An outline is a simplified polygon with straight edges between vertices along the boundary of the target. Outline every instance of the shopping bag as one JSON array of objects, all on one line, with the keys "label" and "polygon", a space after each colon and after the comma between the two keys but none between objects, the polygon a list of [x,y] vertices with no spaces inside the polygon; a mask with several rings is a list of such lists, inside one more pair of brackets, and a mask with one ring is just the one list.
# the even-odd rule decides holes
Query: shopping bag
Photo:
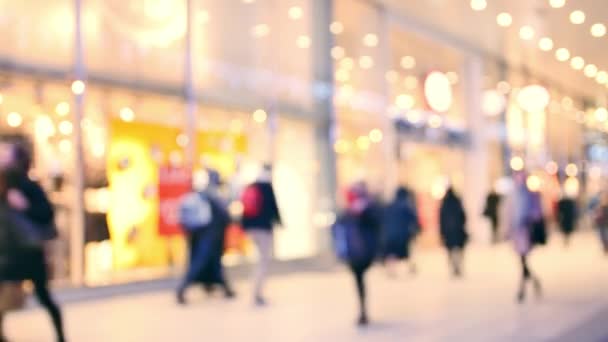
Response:
[{"label": "shopping bag", "polygon": [[225,234],[225,244],[224,249],[226,253],[235,253],[233,252],[242,253],[245,251],[246,241],[246,236],[241,226],[237,224],[232,224],[227,227]]}]

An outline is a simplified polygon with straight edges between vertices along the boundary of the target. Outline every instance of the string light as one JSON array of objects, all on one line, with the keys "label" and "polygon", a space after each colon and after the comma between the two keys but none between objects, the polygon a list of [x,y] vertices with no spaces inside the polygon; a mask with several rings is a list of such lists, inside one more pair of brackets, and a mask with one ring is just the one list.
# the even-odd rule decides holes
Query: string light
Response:
[{"label": "string light", "polygon": [[72,83],[71,88],[73,93],[77,95],[80,95],[84,93],[86,87],[84,82],[80,80],[76,80]]},{"label": "string light", "polygon": [[606,84],[608,81],[608,73],[602,70],[603,71],[598,71],[597,75],[596,76],[596,82],[600,84]]},{"label": "string light", "polygon": [[369,69],[373,67],[374,66],[374,62],[371,56],[361,56],[359,60],[359,66],[363,69]]},{"label": "string light", "polygon": [[570,57],[570,53],[568,49],[564,48],[559,48],[558,50],[557,48],[555,55],[558,61],[564,62],[568,60]]},{"label": "string light", "polygon": [[571,12],[570,16],[570,20],[572,24],[579,25],[584,23],[586,19],[585,13],[583,11],[579,10],[574,10],[576,11]]},{"label": "string light", "polygon": [[567,165],[565,169],[566,173],[569,177],[576,177],[578,173],[578,168],[576,164],[572,163],[571,163]]},{"label": "string light", "polygon": [[599,122],[605,122],[607,119],[608,121],[608,111],[606,108],[600,107],[596,109],[596,110],[594,113],[595,119]]},{"label": "string light", "polygon": [[531,40],[533,39],[535,35],[535,31],[534,30],[531,26],[526,25],[522,27],[521,26],[519,33],[521,39],[524,40]]},{"label": "string light", "polygon": [[121,119],[122,120],[126,122],[130,122],[134,121],[135,117],[135,113],[134,112],[131,108],[127,107],[123,107],[120,111],[119,115]]},{"label": "string light", "polygon": [[599,38],[605,36],[607,32],[607,29],[605,25],[601,23],[597,23],[593,25],[592,24],[590,31],[590,32],[593,37]]},{"label": "string light", "polygon": [[379,129],[374,129],[370,131],[369,135],[369,139],[374,143],[378,143],[382,141],[383,139],[383,134],[381,130]]},{"label": "string light", "polygon": [[549,2],[550,6],[557,9],[557,8],[561,8],[565,6],[566,2],[566,0],[549,0]]},{"label": "string light", "polygon": [[298,37],[297,42],[297,46],[300,48],[305,49],[310,47],[311,43],[311,38],[306,35],[302,35]]},{"label": "string light", "polygon": [[65,116],[69,114],[70,110],[70,105],[66,102],[61,102],[57,104],[55,109],[56,113],[60,116]]},{"label": "string light", "polygon": [[584,68],[585,64],[585,62],[583,58],[578,56],[576,56],[572,58],[570,63],[572,68],[576,70],[581,70]]},{"label": "string light", "polygon": [[414,97],[408,94],[402,94],[398,96],[397,97],[395,101],[396,105],[401,109],[406,110],[411,109],[414,107],[415,103]]},{"label": "string light", "polygon": [[366,34],[363,39],[364,46],[365,45],[369,47],[374,47],[378,45],[379,41],[378,36],[374,34],[370,33],[371,34]]},{"label": "string light", "polygon": [[497,24],[502,27],[508,27],[512,24],[513,20],[511,15],[508,13],[504,12],[499,14],[498,13],[496,20],[497,20]]},{"label": "string light", "polygon": [[539,48],[543,51],[550,51],[553,49],[554,45],[552,38],[544,37],[539,40]]},{"label": "string light", "polygon": [[23,121],[22,115],[16,112],[12,112],[7,115],[7,124],[11,127],[15,128],[21,126],[21,125]]},{"label": "string light", "polygon": [[405,69],[413,69],[416,65],[416,61],[414,57],[410,56],[405,56],[401,58],[400,65]]},{"label": "string light", "polygon": [[360,136],[357,140],[357,145],[360,150],[365,151],[369,150],[370,146],[370,138],[369,140],[368,136]]},{"label": "string light", "polygon": [[486,9],[487,7],[487,1],[485,0],[471,0],[470,5],[473,10],[478,11],[482,11]]},{"label": "string light", "polygon": [[337,22],[333,22],[330,26],[330,30],[333,34],[338,35],[342,33],[343,33],[344,29],[343,23],[335,21]]},{"label": "string light", "polygon": [[518,156],[515,156],[511,158],[510,162],[510,166],[512,170],[517,171],[522,171],[524,168],[524,162],[522,158]]},{"label": "string light", "polygon": [[267,119],[267,112],[261,109],[257,109],[259,110],[254,111],[253,116],[254,121],[258,123],[264,123]]},{"label": "string light", "polygon": [[596,66],[593,64],[589,64],[585,67],[584,71],[584,73],[588,78],[592,78],[596,77],[598,70],[597,66]]},{"label": "string light", "polygon": [[336,46],[332,48],[331,53],[332,57],[336,60],[342,59],[345,55],[345,49],[339,46]]},{"label": "string light", "polygon": [[289,7],[288,14],[290,18],[290,19],[297,20],[301,19],[303,15],[303,11],[301,7],[295,6],[294,6],[290,8]]},{"label": "string light", "polygon": [[58,126],[59,132],[64,135],[70,135],[73,131],[73,126],[71,122],[66,120],[61,122],[60,122]]}]

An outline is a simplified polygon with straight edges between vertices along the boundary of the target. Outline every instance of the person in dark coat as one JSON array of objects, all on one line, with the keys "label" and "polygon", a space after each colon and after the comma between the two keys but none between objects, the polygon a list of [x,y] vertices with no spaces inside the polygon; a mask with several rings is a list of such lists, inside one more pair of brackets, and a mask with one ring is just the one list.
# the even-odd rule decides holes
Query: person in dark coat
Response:
[{"label": "person in dark coat", "polygon": [[189,246],[189,266],[185,276],[177,292],[177,299],[179,304],[186,304],[185,293],[187,287],[193,284],[201,284],[208,293],[212,292],[215,286],[220,286],[223,290],[226,298],[233,298],[235,295],[225,276],[222,262],[222,258],[224,250],[226,230],[230,222],[230,216],[226,207],[222,201],[216,193],[216,188],[220,185],[219,174],[215,175],[210,172],[209,183],[206,189],[198,195],[202,196],[209,204],[211,211],[211,222],[208,226],[195,230],[189,234],[188,238]]},{"label": "person in dark coat", "polygon": [[499,234],[499,209],[501,198],[499,194],[493,189],[487,196],[486,201],[485,208],[483,214],[490,220],[492,233],[492,241],[494,244],[498,243],[500,239]]},{"label": "person in dark coat", "polygon": [[[31,156],[27,148],[20,143],[3,143],[0,147],[0,168],[4,175],[7,188],[5,202],[10,209],[18,212],[39,227],[51,227],[54,220],[54,210],[42,188],[27,176],[31,166]],[[34,286],[34,292],[41,305],[46,309],[50,316],[56,333],[57,341],[65,341],[62,316],[60,309],[52,297],[48,287],[49,276],[47,268],[47,261],[43,248],[29,246],[25,248],[19,248],[11,256],[8,266],[0,277],[0,281],[17,281],[30,280]],[[39,232],[43,235],[48,235],[47,232]],[[2,320],[0,316],[0,325]]]},{"label": "person in dark coat", "polygon": [[[410,256],[410,243],[415,236],[418,230],[418,217],[413,203],[411,192],[404,187],[400,187],[397,191],[394,200],[385,208],[382,225],[382,250],[384,261],[390,276],[395,276],[395,267],[399,260],[407,260]],[[412,272],[415,272],[415,267],[412,262]]]},{"label": "person in dark coat", "polygon": [[381,223],[381,215],[379,207],[372,199],[365,183],[359,182],[352,186],[347,192],[347,214],[355,219],[359,245],[356,252],[352,254],[350,260],[348,260],[349,268],[355,280],[360,308],[358,323],[359,326],[367,326],[369,322],[366,299],[366,294],[365,275],[377,256],[379,240],[379,234]]},{"label": "person in dark coat", "polygon": [[442,241],[448,253],[454,276],[458,277],[462,276],[462,266],[464,255],[464,248],[468,239],[468,235],[465,229],[466,219],[466,215],[461,200],[456,194],[453,188],[449,188],[446,193],[441,205],[440,212],[440,230]]},{"label": "person in dark coat", "polygon": [[562,198],[558,201],[557,206],[557,220],[559,224],[561,230],[564,235],[565,241],[565,245],[568,246],[570,241],[571,234],[575,231],[578,214],[577,206],[576,201],[572,198],[568,196],[562,196]]},{"label": "person in dark coat", "polygon": [[[254,242],[257,248],[259,255],[258,265],[253,277],[254,291],[254,301],[255,305],[260,306],[266,305],[266,300],[263,293],[266,278],[272,257],[274,242],[274,227],[281,224],[281,217],[274,190],[272,184],[272,165],[265,165],[259,176],[257,181],[247,186],[243,192],[242,199],[244,211],[241,223],[244,229]],[[253,206],[258,207],[251,213],[247,213],[247,206]],[[255,198],[247,198],[252,192]],[[252,201],[256,203],[244,203]]]}]

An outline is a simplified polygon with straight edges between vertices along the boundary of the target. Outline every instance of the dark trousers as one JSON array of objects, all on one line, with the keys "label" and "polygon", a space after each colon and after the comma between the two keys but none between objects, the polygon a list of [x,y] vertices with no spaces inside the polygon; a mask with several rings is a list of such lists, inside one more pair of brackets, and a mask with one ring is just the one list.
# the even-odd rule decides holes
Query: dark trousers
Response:
[{"label": "dark trousers", "polygon": [[350,265],[350,269],[352,274],[353,274],[357,290],[358,302],[359,300],[360,316],[363,317],[367,317],[366,292],[365,278],[365,274],[369,268],[369,263],[364,265]]},{"label": "dark trousers", "polygon": [[538,278],[534,275],[529,266],[528,261],[527,255],[521,255],[521,258],[522,278],[518,295],[519,300],[522,301],[524,300],[526,292],[526,284],[531,281],[533,284],[537,294],[537,296],[540,296],[542,291],[540,282]]},{"label": "dark trousers", "polygon": [[462,266],[464,258],[464,250],[461,248],[454,247],[456,248],[452,248],[448,249],[448,256],[449,260],[452,270],[454,277],[458,277],[462,276],[462,270],[463,266]]},{"label": "dark trousers", "polygon": [[[34,287],[34,293],[39,303],[48,313],[51,319],[56,335],[58,341],[64,341],[65,337],[63,327],[63,322],[61,312],[59,307],[52,297],[48,285],[48,273],[43,250],[38,248],[29,250],[19,253],[17,261],[14,265],[12,273],[9,278],[16,280],[31,280]],[[2,320],[0,317],[0,325]]]}]

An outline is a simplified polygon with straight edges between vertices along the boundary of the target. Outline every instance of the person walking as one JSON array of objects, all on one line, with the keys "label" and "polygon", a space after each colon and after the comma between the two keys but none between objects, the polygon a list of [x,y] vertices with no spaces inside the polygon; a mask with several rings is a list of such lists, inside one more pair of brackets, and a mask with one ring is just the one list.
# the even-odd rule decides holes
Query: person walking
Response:
[{"label": "person walking", "polygon": [[596,205],[594,210],[595,216],[595,224],[599,234],[603,249],[604,253],[608,256],[608,192],[603,192],[601,195],[597,205]]},{"label": "person walking", "polygon": [[[412,204],[412,196],[410,191],[404,187],[400,187],[396,192],[394,200],[384,210],[382,226],[382,250],[384,262],[390,277],[396,276],[396,268],[400,260],[406,260],[410,258],[410,243],[414,238],[418,231],[418,217],[415,208]],[[411,260],[411,273],[415,273],[415,266]]]},{"label": "person walking", "polygon": [[[49,278],[46,256],[44,250],[44,241],[56,238],[57,232],[54,225],[54,209],[40,185],[27,177],[31,166],[31,155],[28,149],[21,143],[1,143],[0,148],[0,166],[7,189],[3,199],[9,210],[9,217],[16,229],[17,234],[31,238],[29,242],[36,242],[21,245],[9,255],[6,267],[0,280],[17,281],[29,280],[33,283],[35,295],[40,303],[46,310],[51,318],[57,341],[62,342],[66,340],[60,308],[52,297],[48,286]],[[3,320],[0,316],[0,325]]]},{"label": "person walking", "polygon": [[363,327],[369,324],[367,305],[365,275],[373,263],[378,252],[379,236],[381,221],[381,214],[377,204],[373,200],[369,193],[367,186],[364,182],[358,182],[349,187],[346,193],[346,207],[332,228],[335,247],[339,258],[348,265],[350,271],[355,281],[359,306],[359,317],[356,324]]},{"label": "person walking", "polygon": [[570,246],[569,245],[571,236],[575,229],[578,217],[577,203],[573,198],[565,194],[560,198],[557,204],[557,220],[559,224],[561,230],[564,235],[564,242],[566,247]]},{"label": "person walking", "polygon": [[266,300],[264,296],[264,286],[270,262],[271,262],[274,242],[273,233],[274,225],[281,225],[281,218],[272,184],[272,167],[269,165],[265,165],[259,176],[257,181],[247,186],[244,190],[241,196],[241,202],[243,206],[242,223],[243,228],[248,234],[254,242],[257,248],[259,257],[257,268],[254,274],[254,303],[258,306],[262,306],[266,305]]},{"label": "person walking", "polygon": [[503,217],[515,250],[519,257],[521,265],[521,280],[517,295],[517,301],[521,303],[525,301],[527,284],[531,282],[538,297],[542,295],[541,283],[538,277],[532,272],[528,261],[530,253],[535,245],[546,243],[546,238],[540,193],[531,191],[526,184],[527,177],[525,173],[521,172],[514,175],[514,185],[508,197],[504,206],[505,213]]},{"label": "person walking", "polygon": [[488,195],[486,199],[485,209],[484,210],[483,215],[488,218],[491,224],[492,243],[496,244],[500,241],[499,230],[499,209],[501,197],[493,188]]},{"label": "person walking", "polygon": [[466,215],[461,200],[456,194],[453,188],[450,187],[446,193],[441,204],[440,211],[440,230],[442,241],[447,251],[453,274],[456,277],[461,277],[463,272],[464,249],[468,239],[468,235],[465,228],[466,220]]},{"label": "person walking", "polygon": [[226,207],[217,194],[217,189],[220,184],[219,174],[209,172],[208,184],[194,184],[193,191],[186,195],[180,208],[180,223],[187,233],[190,250],[189,257],[189,267],[177,291],[177,300],[179,304],[186,304],[185,291],[191,285],[199,282],[209,294],[217,284],[222,288],[226,298],[233,298],[235,295],[225,276],[222,260],[226,230],[230,222],[230,216]]}]

